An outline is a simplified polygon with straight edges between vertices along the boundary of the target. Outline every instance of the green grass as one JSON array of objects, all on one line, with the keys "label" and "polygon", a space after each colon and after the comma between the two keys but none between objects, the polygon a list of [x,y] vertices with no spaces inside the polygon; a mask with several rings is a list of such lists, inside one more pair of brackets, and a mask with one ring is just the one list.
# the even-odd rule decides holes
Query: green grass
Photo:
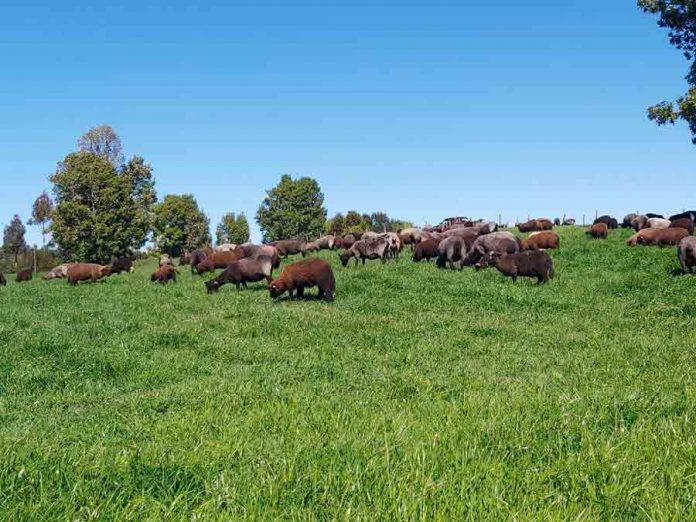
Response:
[{"label": "green grass", "polygon": [[202,279],[184,273],[177,284],[162,288],[147,281],[153,262],[139,264],[135,273],[72,288],[63,281],[10,283],[0,293],[0,520],[99,520],[276,518],[281,519],[604,520],[696,519],[696,301],[696,278],[677,276],[676,250],[625,246],[626,231],[615,232],[607,241],[587,240],[582,229],[563,228],[561,250],[553,253],[556,278],[540,288],[527,278],[514,285],[495,270],[438,271],[432,264],[414,264],[407,257],[395,264],[369,263],[366,268],[340,268],[335,252],[322,254],[332,260],[337,280],[336,303],[271,301],[263,282],[239,293],[229,285],[213,296],[205,294]]}]

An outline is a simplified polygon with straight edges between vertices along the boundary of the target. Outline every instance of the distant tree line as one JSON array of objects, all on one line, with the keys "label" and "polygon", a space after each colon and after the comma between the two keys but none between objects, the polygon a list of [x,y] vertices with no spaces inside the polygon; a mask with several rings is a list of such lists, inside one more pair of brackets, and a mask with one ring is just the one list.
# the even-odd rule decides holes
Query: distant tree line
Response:
[{"label": "distant tree line", "polygon": [[[133,254],[148,244],[173,257],[212,242],[209,219],[191,194],[169,194],[158,200],[152,167],[140,156],[134,155],[125,161],[121,139],[112,127],[102,124],[87,131],[77,142],[77,150],[66,155],[49,178],[53,188],[53,200],[45,190],[35,199],[28,224],[40,227],[42,238],[42,251],[31,250],[31,260],[40,258],[40,263],[55,263],[55,259],[107,263],[116,257]],[[257,211],[255,218],[265,241],[296,237],[315,238],[325,233],[343,234],[348,232],[379,231],[395,231],[411,224],[391,218],[384,212],[361,214],[353,210],[327,220],[324,196],[318,182],[310,177],[295,178],[285,173],[276,186],[268,190]],[[25,240],[26,229],[19,216],[15,215],[4,231],[0,265],[4,270],[29,267],[29,250]],[[244,213],[229,212],[223,215],[215,230],[217,244],[229,243],[240,244],[250,240],[249,221]]]}]

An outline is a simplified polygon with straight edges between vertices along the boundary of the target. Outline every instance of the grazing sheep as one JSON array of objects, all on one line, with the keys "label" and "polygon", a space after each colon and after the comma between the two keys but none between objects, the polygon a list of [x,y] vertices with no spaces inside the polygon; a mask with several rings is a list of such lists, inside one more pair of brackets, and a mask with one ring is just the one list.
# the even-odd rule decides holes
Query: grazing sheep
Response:
[{"label": "grazing sheep", "polygon": [[215,252],[219,252],[232,251],[236,249],[238,245],[230,243],[225,243],[215,247],[213,250]]},{"label": "grazing sheep", "polygon": [[357,241],[356,236],[353,234],[346,234],[342,239],[342,247],[347,250],[351,248],[353,244]]},{"label": "grazing sheep", "polygon": [[77,285],[79,281],[88,281],[95,282],[103,278],[111,275],[111,271],[110,266],[102,265],[91,263],[77,263],[69,265],[67,275],[68,284],[73,286]]},{"label": "grazing sheep", "polygon": [[33,271],[30,269],[25,269],[18,271],[16,274],[16,282],[26,282],[32,280],[33,276]]},{"label": "grazing sheep", "polygon": [[521,250],[559,249],[560,244],[560,238],[557,233],[550,231],[540,231],[529,236],[528,238],[521,241]]},{"label": "grazing sheep", "polygon": [[70,264],[66,263],[57,266],[52,269],[41,278],[46,281],[49,280],[66,278],[68,270]]},{"label": "grazing sheep", "polygon": [[493,265],[504,275],[512,278],[514,284],[518,277],[536,277],[539,285],[548,282],[554,275],[553,263],[551,258],[545,251],[537,250],[501,255],[494,251],[489,253],[482,263]]},{"label": "grazing sheep", "polygon": [[669,220],[661,218],[647,218],[647,227],[655,229],[665,229],[670,227],[671,223]]},{"label": "grazing sheep", "polygon": [[630,213],[626,215],[625,215],[622,222],[622,228],[633,228],[632,221],[638,217],[638,214],[634,213]]},{"label": "grazing sheep", "polygon": [[378,237],[385,239],[388,243],[388,257],[393,259],[398,260],[402,248],[402,244],[398,234],[393,232],[386,232],[378,235]]},{"label": "grazing sheep", "polygon": [[682,275],[693,274],[696,266],[696,237],[688,236],[681,240],[677,248],[678,257],[681,267]]},{"label": "grazing sheep", "polygon": [[258,282],[265,278],[270,285],[272,278],[273,260],[270,256],[262,255],[251,258],[244,258],[232,263],[219,275],[215,278],[205,283],[208,293],[217,292],[221,286],[230,283],[235,285],[238,291],[240,289],[240,285],[247,289],[247,282]]},{"label": "grazing sheep", "polygon": [[377,237],[376,239],[362,239],[356,242],[347,250],[340,254],[339,258],[343,266],[346,267],[350,259],[354,257],[356,267],[360,259],[364,267],[366,260],[381,259],[383,264],[387,261],[387,257],[389,246],[387,239]]},{"label": "grazing sheep", "polygon": [[647,235],[639,236],[637,240],[638,244],[645,245],[653,245],[662,246],[677,245],[685,237],[689,236],[688,231],[682,228],[668,228],[664,229],[645,229],[648,230],[655,230],[655,235]]},{"label": "grazing sheep", "polygon": [[160,284],[166,284],[170,281],[176,282],[176,278],[179,273],[173,265],[163,265],[156,270],[151,276],[150,279],[152,282],[156,282]]},{"label": "grazing sheep", "polygon": [[413,253],[412,258],[414,262],[418,262],[424,259],[428,261],[438,257],[439,253],[438,246],[442,239],[436,238],[438,239],[429,239],[421,242],[417,244],[415,248]]},{"label": "grazing sheep", "polygon": [[199,275],[204,273],[213,271],[222,268],[226,268],[229,264],[245,257],[244,251],[242,248],[238,248],[232,251],[218,252],[214,252],[209,255],[200,263],[196,266],[196,270]]},{"label": "grazing sheep", "polygon": [[165,254],[160,257],[159,262],[159,267],[161,267],[167,265],[173,266],[173,262],[169,255]]},{"label": "grazing sheep", "polygon": [[288,239],[284,240],[274,241],[269,244],[273,246],[278,250],[280,256],[286,258],[291,255],[301,254],[303,258],[306,256],[306,241],[302,239]]},{"label": "grazing sheep", "polygon": [[606,224],[609,229],[617,229],[618,227],[618,221],[614,218],[608,215],[604,215],[599,217],[594,220],[593,225],[595,224],[602,223]]},{"label": "grazing sheep", "polygon": [[113,261],[111,267],[111,274],[119,274],[123,272],[127,272],[131,273],[134,271],[134,267],[132,259],[128,257],[121,257]]},{"label": "grazing sheep", "polygon": [[608,236],[608,226],[604,222],[600,222],[592,225],[586,232],[586,234],[594,238],[599,239],[606,239]]},{"label": "grazing sheep", "polygon": [[317,258],[312,258],[300,261],[287,265],[278,278],[273,280],[269,284],[269,290],[271,298],[276,298],[288,291],[291,299],[295,296],[299,298],[303,297],[305,288],[317,286],[319,289],[318,297],[329,302],[333,301],[335,289],[335,279],[330,264],[323,259]]},{"label": "grazing sheep", "polygon": [[689,235],[692,235],[694,230],[694,223],[691,219],[687,218],[679,218],[671,221],[670,228],[681,228],[686,229],[689,233]]},{"label": "grazing sheep", "polygon": [[451,236],[442,240],[438,246],[438,255],[436,263],[438,268],[444,268],[448,262],[451,269],[455,269],[455,263],[459,263],[459,270],[463,269],[464,263],[464,259],[467,253],[467,247],[465,242],[460,236]]},{"label": "grazing sheep", "polygon": [[509,232],[495,232],[495,233],[479,236],[474,242],[468,252],[464,262],[468,266],[476,266],[477,262],[485,256],[488,252],[495,251],[500,254],[507,253],[515,253],[520,251],[521,247],[521,242],[515,235]]}]

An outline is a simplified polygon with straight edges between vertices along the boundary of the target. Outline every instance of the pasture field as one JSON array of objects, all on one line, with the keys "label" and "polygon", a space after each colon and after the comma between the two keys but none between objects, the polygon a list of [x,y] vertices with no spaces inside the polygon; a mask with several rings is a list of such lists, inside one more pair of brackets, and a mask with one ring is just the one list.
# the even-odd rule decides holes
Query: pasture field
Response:
[{"label": "pasture field", "polygon": [[136,272],[71,289],[65,281],[10,283],[0,291],[0,520],[227,520],[240,518],[382,520],[588,520],[696,520],[696,277],[679,277],[675,248],[625,247],[628,231],[614,232],[607,241],[589,240],[581,228],[562,228],[561,250],[553,253],[556,277],[540,288],[527,278],[514,284],[492,268],[482,272],[439,270],[432,264],[413,264],[407,254],[397,263],[342,269],[334,252],[319,254],[332,260],[337,281],[336,302],[271,300],[263,282],[239,293],[229,285],[215,295],[206,295],[201,278],[185,271],[177,284],[161,287],[147,280],[155,261],[139,262]]}]

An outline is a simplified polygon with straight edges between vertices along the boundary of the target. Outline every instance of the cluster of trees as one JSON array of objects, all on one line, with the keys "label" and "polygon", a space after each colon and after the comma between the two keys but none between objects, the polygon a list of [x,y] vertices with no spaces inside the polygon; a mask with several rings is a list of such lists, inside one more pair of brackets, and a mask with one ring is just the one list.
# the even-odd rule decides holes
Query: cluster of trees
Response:
[{"label": "cluster of trees", "polygon": [[376,232],[397,232],[402,229],[413,226],[411,222],[403,220],[390,218],[385,212],[374,212],[370,214],[361,214],[354,210],[350,210],[346,214],[338,213],[326,222],[324,232],[337,235],[343,235],[348,233],[363,232],[370,230]]},{"label": "cluster of trees", "polygon": [[250,233],[249,224],[244,213],[237,215],[233,213],[227,213],[222,218],[216,229],[216,241],[218,245],[227,243],[238,244],[242,244],[248,242],[250,237]]}]

